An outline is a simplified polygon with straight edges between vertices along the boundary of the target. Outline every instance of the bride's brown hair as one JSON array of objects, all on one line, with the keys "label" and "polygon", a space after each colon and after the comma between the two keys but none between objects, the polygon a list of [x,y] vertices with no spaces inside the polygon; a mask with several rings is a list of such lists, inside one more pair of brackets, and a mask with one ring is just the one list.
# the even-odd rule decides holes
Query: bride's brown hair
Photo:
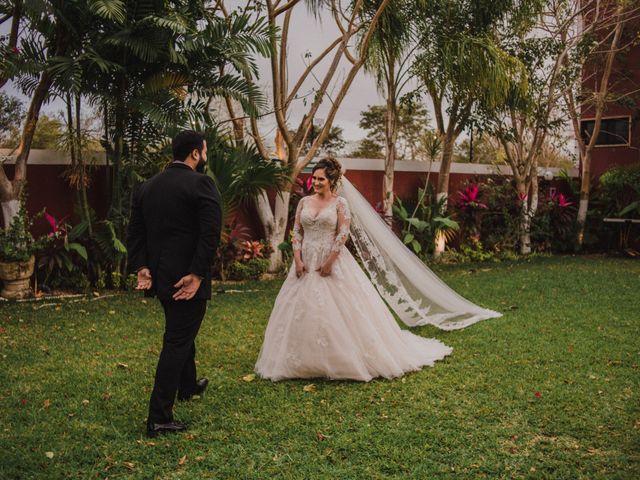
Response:
[{"label": "bride's brown hair", "polygon": [[312,173],[320,169],[324,169],[326,177],[329,181],[331,190],[334,191],[337,189],[338,183],[342,175],[342,167],[336,158],[330,156],[322,159],[312,168]]}]

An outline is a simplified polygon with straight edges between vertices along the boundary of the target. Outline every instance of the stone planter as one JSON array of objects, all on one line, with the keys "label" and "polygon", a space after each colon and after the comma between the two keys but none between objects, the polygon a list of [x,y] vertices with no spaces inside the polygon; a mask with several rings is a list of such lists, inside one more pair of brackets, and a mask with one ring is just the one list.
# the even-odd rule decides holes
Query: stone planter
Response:
[{"label": "stone planter", "polygon": [[9,263],[0,262],[0,279],[3,283],[3,287],[0,293],[1,296],[7,299],[21,299],[31,295],[31,290],[29,282],[34,271],[35,257],[31,256],[29,260],[25,262],[7,262]]}]

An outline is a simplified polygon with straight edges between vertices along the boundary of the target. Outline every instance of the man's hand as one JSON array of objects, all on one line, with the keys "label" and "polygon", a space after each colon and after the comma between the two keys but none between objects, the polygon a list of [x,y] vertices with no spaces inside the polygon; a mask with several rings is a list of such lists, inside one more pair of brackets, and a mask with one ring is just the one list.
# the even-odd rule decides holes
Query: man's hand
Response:
[{"label": "man's hand", "polygon": [[173,300],[189,300],[194,297],[201,284],[202,278],[198,276],[193,274],[189,274],[181,278],[174,286],[174,287],[179,289],[173,296]]},{"label": "man's hand", "polygon": [[152,277],[149,269],[145,267],[138,270],[137,275],[137,281],[136,290],[149,290],[152,286]]}]

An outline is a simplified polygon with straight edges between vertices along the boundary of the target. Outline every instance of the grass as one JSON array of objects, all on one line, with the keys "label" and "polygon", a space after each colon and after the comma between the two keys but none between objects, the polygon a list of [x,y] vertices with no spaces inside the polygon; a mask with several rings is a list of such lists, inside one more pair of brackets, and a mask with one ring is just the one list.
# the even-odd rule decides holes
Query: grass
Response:
[{"label": "grass", "polygon": [[414,330],[420,335],[439,338],[454,348],[453,355],[431,367],[392,381],[378,380],[369,383],[314,381],[316,390],[304,391],[310,381],[243,381],[252,370],[279,281],[242,285],[239,292],[214,296],[198,339],[199,368],[211,381],[206,397],[176,407],[176,417],[191,424],[190,434],[149,440],[143,436],[145,413],[162,332],[161,310],[157,301],[130,294],[107,298],[0,305],[0,479],[82,479],[97,478],[158,479],[374,479],[581,478],[640,479],[640,338],[640,262],[602,257],[553,257],[509,264],[440,267],[437,272],[463,295],[489,308],[504,311],[504,317],[483,322],[458,332],[442,332],[428,326]]}]

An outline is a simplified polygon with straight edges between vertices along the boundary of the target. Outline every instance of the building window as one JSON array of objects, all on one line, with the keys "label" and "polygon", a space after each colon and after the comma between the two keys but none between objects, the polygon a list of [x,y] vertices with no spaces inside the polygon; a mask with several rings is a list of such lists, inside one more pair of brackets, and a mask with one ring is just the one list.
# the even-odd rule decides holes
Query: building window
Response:
[{"label": "building window", "polygon": [[[629,145],[630,127],[630,117],[620,117],[618,118],[603,118],[601,122],[601,128],[595,146],[602,146]],[[585,143],[589,143],[595,124],[595,119],[581,121],[581,131],[582,137]]]}]

